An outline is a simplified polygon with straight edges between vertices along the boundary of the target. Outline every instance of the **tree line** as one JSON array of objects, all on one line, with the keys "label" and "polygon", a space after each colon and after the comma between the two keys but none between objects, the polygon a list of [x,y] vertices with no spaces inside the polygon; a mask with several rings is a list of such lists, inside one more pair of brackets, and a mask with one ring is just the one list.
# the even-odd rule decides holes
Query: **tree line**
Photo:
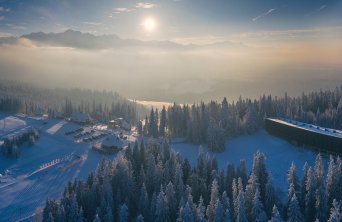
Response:
[{"label": "tree line", "polygon": [[142,105],[139,105],[126,99],[115,92],[109,91],[88,90],[78,89],[52,89],[42,88],[17,82],[3,81],[0,84],[0,111],[9,112],[18,112],[30,115],[48,113],[50,116],[54,117],[57,112],[62,112],[66,117],[70,116],[72,112],[80,112],[90,114],[93,119],[105,122],[115,118],[122,117],[131,123],[135,123],[144,116],[147,111]]}]

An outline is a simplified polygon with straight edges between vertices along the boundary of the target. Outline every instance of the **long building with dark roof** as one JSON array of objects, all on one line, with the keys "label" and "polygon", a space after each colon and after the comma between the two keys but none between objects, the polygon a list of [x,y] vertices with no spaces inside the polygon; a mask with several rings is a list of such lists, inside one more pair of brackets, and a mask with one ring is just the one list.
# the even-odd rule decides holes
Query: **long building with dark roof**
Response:
[{"label": "long building with dark roof", "polygon": [[296,121],[283,118],[266,118],[265,121],[265,128],[269,133],[287,140],[292,143],[301,146],[312,148],[318,150],[322,152],[327,152],[331,153],[342,154],[342,131],[322,127],[310,124],[308,124]]}]

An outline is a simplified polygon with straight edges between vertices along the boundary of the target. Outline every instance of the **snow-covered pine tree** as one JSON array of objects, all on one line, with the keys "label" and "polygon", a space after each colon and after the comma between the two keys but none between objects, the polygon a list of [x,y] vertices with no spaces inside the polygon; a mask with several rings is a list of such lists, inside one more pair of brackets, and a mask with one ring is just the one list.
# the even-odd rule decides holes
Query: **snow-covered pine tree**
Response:
[{"label": "snow-covered pine tree", "polygon": [[315,205],[316,211],[316,218],[320,221],[326,221],[327,215],[328,217],[328,213],[327,198],[326,193],[324,188],[323,185],[320,185],[316,190],[315,194],[316,196],[316,201]]},{"label": "snow-covered pine tree", "polygon": [[128,220],[128,208],[126,204],[124,202],[119,208],[118,222],[127,222]]},{"label": "snow-covered pine tree", "polygon": [[245,207],[244,192],[242,191],[240,191],[238,196],[236,200],[237,204],[237,208],[236,212],[237,210],[236,222],[248,222],[246,215]]},{"label": "snow-covered pine tree", "polygon": [[309,167],[307,175],[306,187],[305,206],[305,221],[313,221],[315,216],[315,197],[314,178],[313,174],[312,169],[313,168]]},{"label": "snow-covered pine tree", "polygon": [[253,221],[258,222],[267,222],[267,216],[264,210],[264,208],[262,202],[260,200],[260,193],[258,188],[257,187],[253,201],[252,213]]},{"label": "snow-covered pine tree", "polygon": [[277,200],[276,192],[274,187],[273,184],[272,176],[273,175],[269,174],[268,179],[266,186],[265,204],[265,210],[268,217],[271,217],[274,205],[276,204]]},{"label": "snow-covered pine tree", "polygon": [[330,211],[330,216],[328,222],[338,222],[342,221],[342,218],[341,201],[338,202],[335,198],[333,201],[332,207]]},{"label": "snow-covered pine tree", "polygon": [[196,209],[196,221],[201,222],[206,222],[205,214],[206,210],[206,208],[202,197],[201,195]]},{"label": "snow-covered pine tree", "polygon": [[227,222],[231,222],[232,221],[231,216],[231,214],[228,208],[227,208],[224,215],[224,220],[222,221]]},{"label": "snow-covered pine tree", "polygon": [[210,202],[208,206],[207,207],[206,214],[209,222],[213,222],[214,221],[215,211],[216,201],[218,200],[219,194],[219,190],[218,183],[216,179],[214,179],[211,186],[211,191]]},{"label": "snow-covered pine tree", "polygon": [[276,206],[275,204],[273,207],[272,214],[272,216],[270,222],[283,222],[283,219],[282,219]]},{"label": "snow-covered pine tree", "polygon": [[298,222],[303,221],[303,216],[300,209],[299,203],[297,199],[296,195],[295,193],[292,197],[291,201],[290,201],[287,213],[288,218],[288,222]]},{"label": "snow-covered pine tree", "polygon": [[144,217],[140,214],[139,214],[136,219],[135,221],[138,222],[144,222]]},{"label": "snow-covered pine tree", "polygon": [[214,215],[214,222],[222,222],[224,218],[224,209],[222,204],[220,200],[221,199],[217,199],[215,206]]},{"label": "snow-covered pine tree", "polygon": [[170,214],[167,199],[163,190],[163,188],[162,187],[157,197],[157,202],[155,216],[154,221],[159,222],[166,222],[170,221]]},{"label": "snow-covered pine tree", "polygon": [[192,210],[188,202],[187,202],[184,207],[181,207],[180,209],[179,216],[177,220],[177,222],[195,222],[195,220],[194,216],[192,212]]},{"label": "snow-covered pine tree", "polygon": [[161,112],[159,127],[159,135],[164,137],[165,136],[166,124],[166,110],[164,105]]}]

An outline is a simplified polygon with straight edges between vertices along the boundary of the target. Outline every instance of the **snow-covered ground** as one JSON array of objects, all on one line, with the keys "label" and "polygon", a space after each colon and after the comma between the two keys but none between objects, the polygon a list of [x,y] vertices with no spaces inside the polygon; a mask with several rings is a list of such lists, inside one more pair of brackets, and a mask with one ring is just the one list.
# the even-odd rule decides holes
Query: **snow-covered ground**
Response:
[{"label": "snow-covered ground", "polygon": [[[210,153],[210,155],[214,155],[218,162],[219,169],[225,169],[228,162],[233,163],[235,167],[237,167],[241,159],[246,159],[247,169],[250,171],[253,159],[253,155],[258,150],[266,155],[267,158],[265,162],[268,170],[272,175],[273,181],[279,193],[287,194],[287,172],[293,160],[297,167],[297,175],[302,176],[302,168],[305,162],[312,166],[314,165],[315,159],[317,153],[313,151],[294,146],[282,139],[272,136],[263,130],[253,135],[247,136],[243,136],[226,141],[226,150],[222,153]],[[184,158],[188,158],[190,163],[194,166],[196,164],[199,147],[198,145],[187,144],[183,143],[175,143],[171,145],[175,151],[180,153]],[[207,152],[206,146],[202,146],[202,152]]]},{"label": "snow-covered ground", "polygon": [[[79,132],[66,136],[65,133],[81,128],[79,125],[58,119],[53,119],[46,121],[40,118],[32,118],[21,115],[13,115],[0,113],[0,129],[1,127],[1,120],[6,119],[6,128],[2,136],[27,126],[33,126],[40,130],[40,137],[34,146],[25,145],[21,147],[21,156],[17,159],[11,159],[0,155],[0,172],[3,176],[0,179],[0,221],[14,221],[32,216],[37,208],[43,207],[47,198],[59,198],[63,191],[68,181],[76,179],[86,179],[89,172],[95,170],[103,155],[91,149],[91,143],[99,141],[83,142],[83,138],[103,132],[114,133],[104,125],[98,125],[84,128],[87,133],[80,137],[74,138]],[[244,136],[226,141],[226,150],[222,153],[212,153],[217,159],[220,168],[224,170],[228,162],[232,162],[236,167],[241,159],[246,159],[248,170],[250,170],[254,153],[259,150],[267,156],[266,163],[268,170],[272,173],[275,186],[279,188],[279,192],[287,192],[286,174],[292,161],[297,165],[298,176],[302,174],[301,169],[306,160],[312,166],[317,153],[294,146],[279,138],[270,135],[264,131],[259,131],[256,135]],[[172,145],[173,150],[180,153],[184,158],[188,158],[192,165],[196,164],[199,145],[186,144],[182,138],[177,138]],[[128,137],[127,143],[136,139],[135,132],[123,135]],[[115,154],[105,156],[111,159],[115,158]],[[206,146],[201,149],[206,153]]]},{"label": "snow-covered ground", "polygon": [[[69,135],[65,135],[66,132],[80,128],[80,126],[76,124],[57,119],[52,119],[47,121],[35,118],[29,118],[19,115],[7,115],[1,114],[2,119],[6,117],[6,124],[11,122],[11,130],[6,130],[6,134],[22,128],[29,125],[38,128],[40,132],[40,137],[34,146],[25,145],[21,147],[21,156],[17,159],[7,158],[0,154],[0,182],[0,221],[17,221],[21,218],[26,218],[31,216],[37,208],[43,207],[47,198],[59,198],[63,192],[64,188],[68,181],[76,179],[86,179],[89,172],[95,170],[103,155],[91,149],[91,142],[86,143],[74,138],[75,134]],[[107,134],[109,131],[101,126],[94,126],[94,133],[99,133],[99,130],[106,130]],[[114,159],[115,155],[107,155],[106,158]],[[127,143],[135,139],[129,135]],[[92,134],[88,134],[83,137],[88,137]]]}]

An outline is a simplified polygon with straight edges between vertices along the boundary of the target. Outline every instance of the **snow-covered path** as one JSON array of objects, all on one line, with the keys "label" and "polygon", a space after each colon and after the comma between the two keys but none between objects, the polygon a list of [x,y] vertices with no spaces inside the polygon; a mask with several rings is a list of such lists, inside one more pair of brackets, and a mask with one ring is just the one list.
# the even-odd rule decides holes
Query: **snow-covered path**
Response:
[{"label": "snow-covered path", "polygon": [[63,125],[67,123],[67,122],[63,120],[64,121],[61,121],[56,124],[47,130],[46,132],[52,135],[56,133],[57,131],[61,129]]}]

